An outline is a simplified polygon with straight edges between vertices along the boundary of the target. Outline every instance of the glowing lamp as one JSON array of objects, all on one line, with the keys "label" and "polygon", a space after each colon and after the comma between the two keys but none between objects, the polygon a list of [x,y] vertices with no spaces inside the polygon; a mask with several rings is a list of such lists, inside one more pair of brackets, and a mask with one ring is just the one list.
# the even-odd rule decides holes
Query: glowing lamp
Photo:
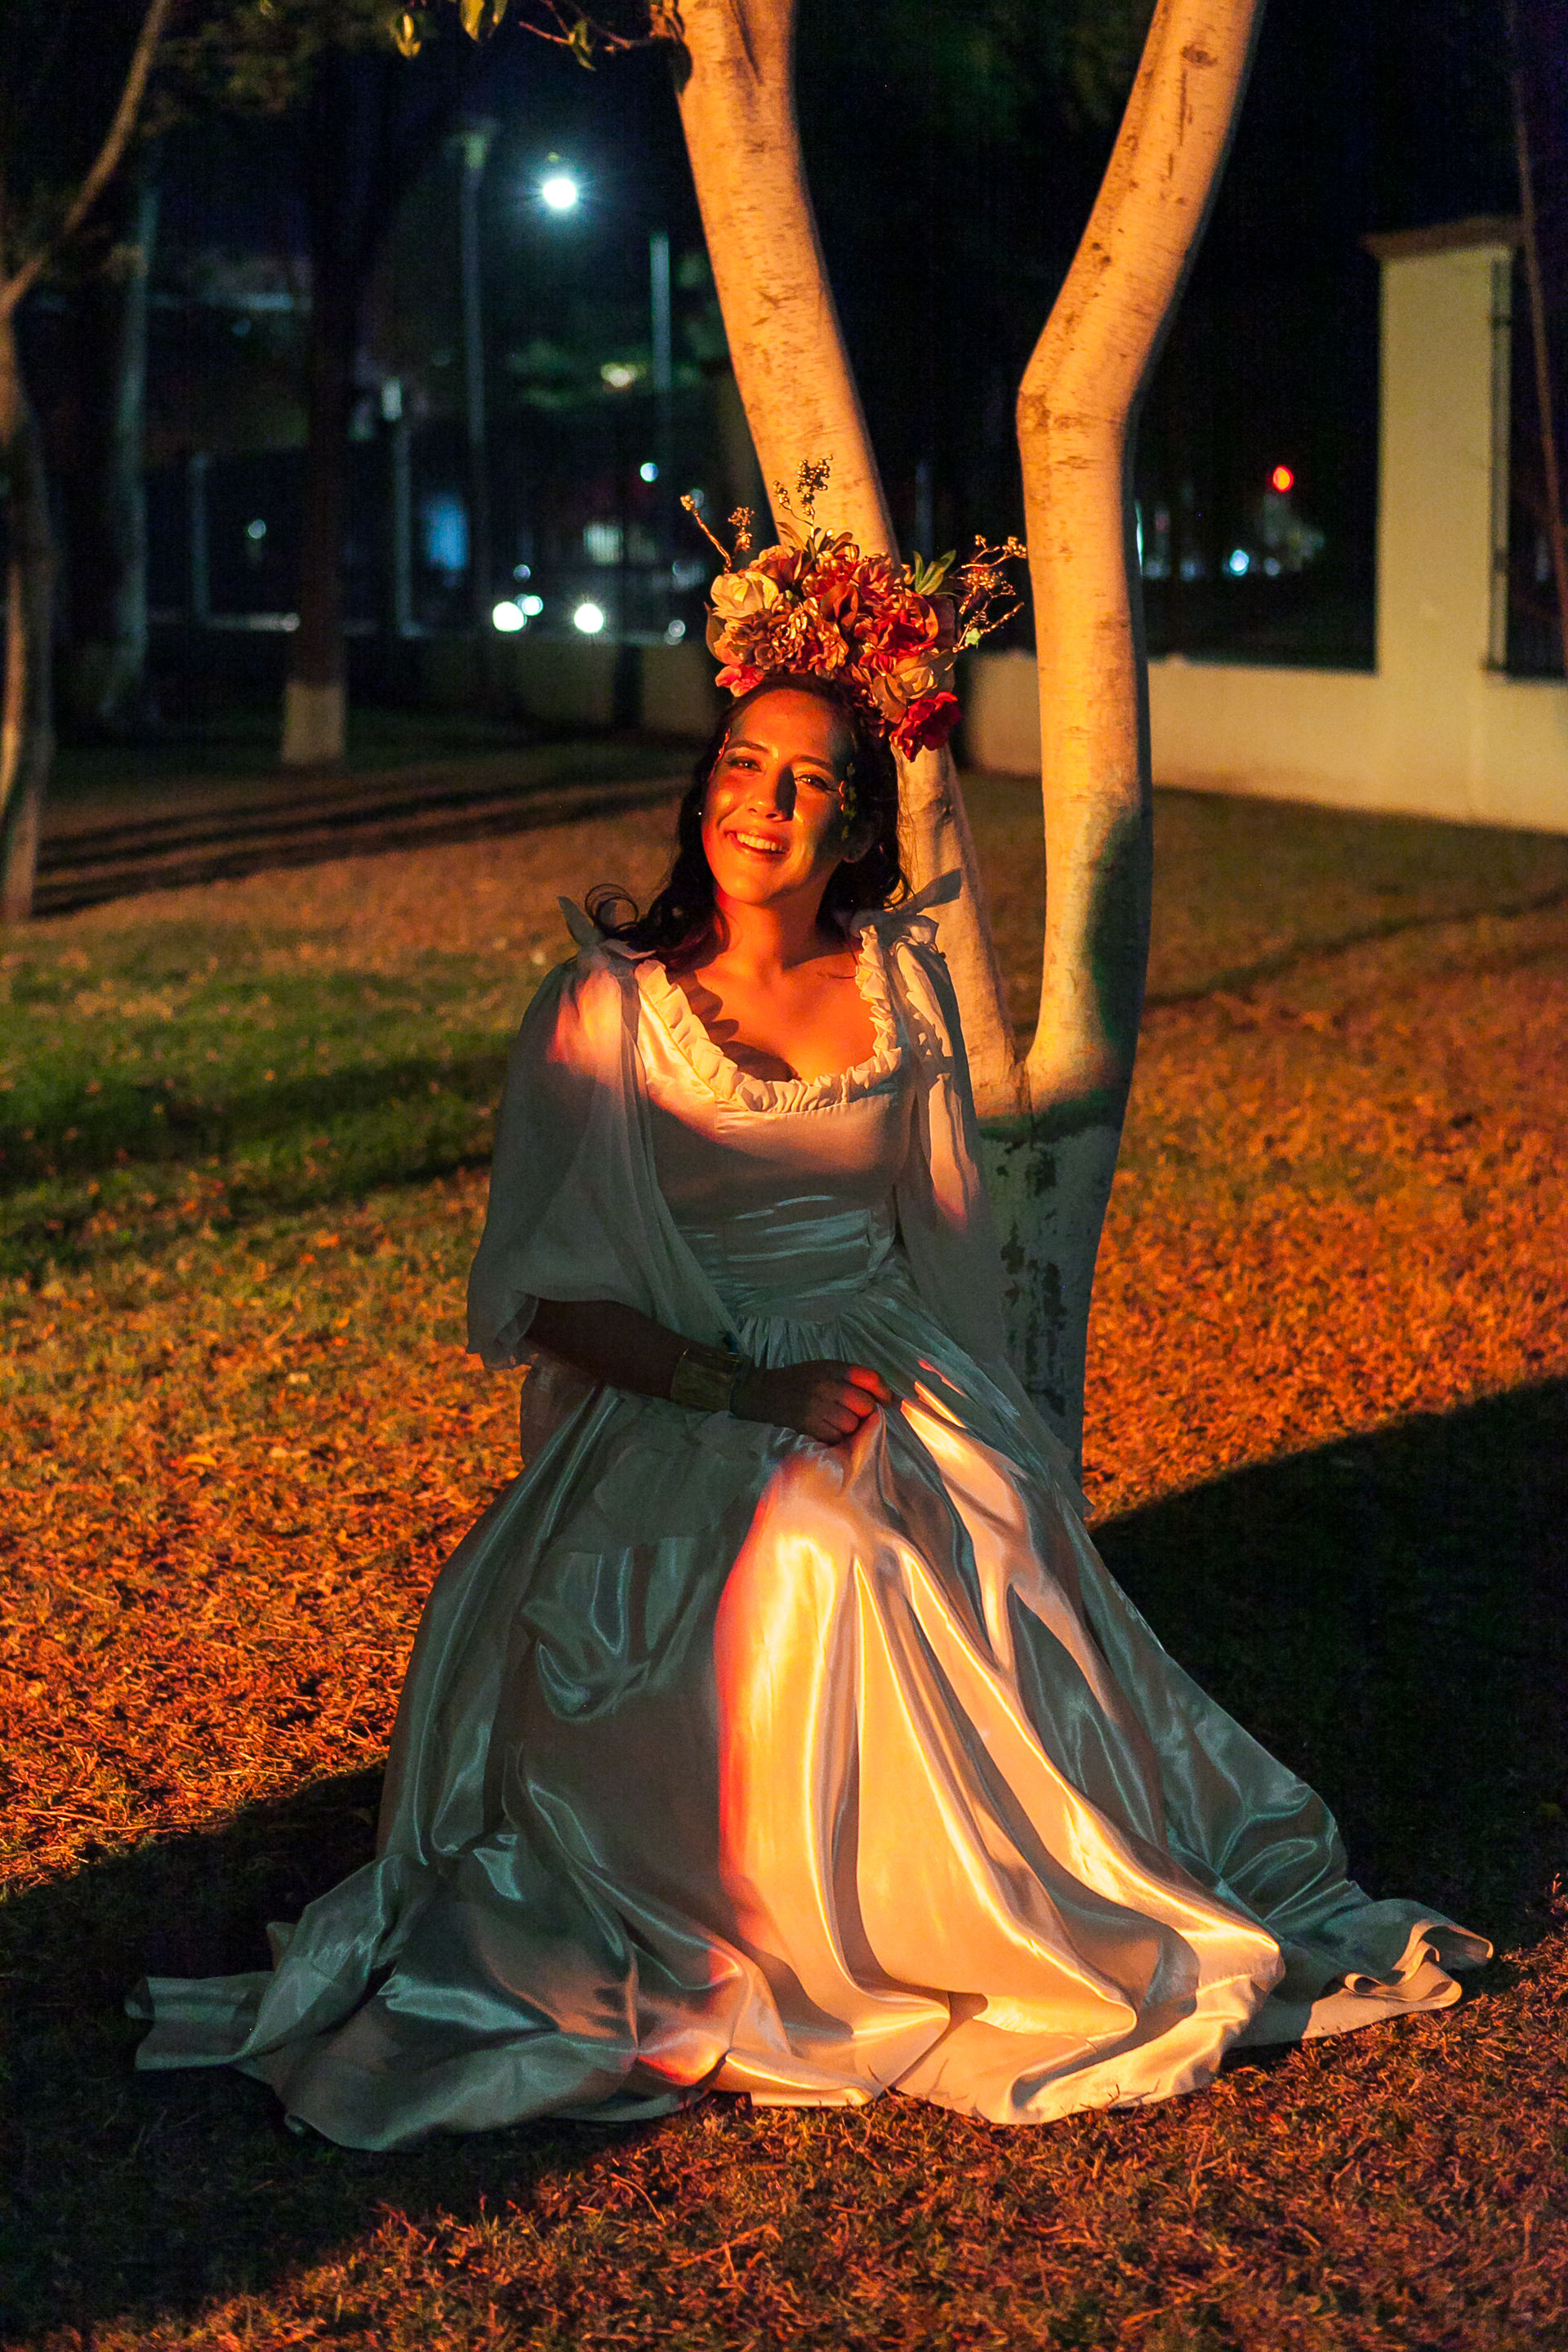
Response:
[{"label": "glowing lamp", "polygon": [[549,173],[540,184],[539,194],[545,206],[554,214],[564,215],[573,211],[578,204],[581,192],[578,181],[568,173],[559,171]]},{"label": "glowing lamp", "polygon": [[573,614],[574,625],[582,633],[591,635],[598,635],[605,626],[605,614],[600,606],[591,602],[584,602],[576,608]]},{"label": "glowing lamp", "polygon": [[499,632],[504,634],[517,633],[527,626],[527,616],[516,602],[503,601],[496,604],[492,610],[491,618],[493,627]]},{"label": "glowing lamp", "polygon": [[1281,495],[1289,493],[1294,486],[1296,478],[1293,471],[1288,465],[1280,464],[1273,467],[1268,478],[1270,488]]}]

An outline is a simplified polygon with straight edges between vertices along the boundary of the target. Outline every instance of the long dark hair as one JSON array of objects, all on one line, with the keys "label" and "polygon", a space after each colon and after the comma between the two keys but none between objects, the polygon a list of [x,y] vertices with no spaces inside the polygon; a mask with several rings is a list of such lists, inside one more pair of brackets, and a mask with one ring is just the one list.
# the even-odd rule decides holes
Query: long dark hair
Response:
[{"label": "long dark hair", "polygon": [[855,819],[874,825],[872,844],[857,860],[840,862],[827,882],[820,910],[823,923],[841,927],[858,911],[888,908],[909,892],[900,856],[898,775],[889,745],[845,692],[819,674],[779,672],[766,677],[726,709],[697,762],[678,814],[676,848],[669,873],[644,914],[618,885],[598,884],[587,894],[586,909],[602,935],[658,956],[676,969],[698,962],[720,932],[714,880],[701,843],[703,811],[708,785],[738,718],[755,701],[780,689],[807,694],[828,706],[850,737]]}]

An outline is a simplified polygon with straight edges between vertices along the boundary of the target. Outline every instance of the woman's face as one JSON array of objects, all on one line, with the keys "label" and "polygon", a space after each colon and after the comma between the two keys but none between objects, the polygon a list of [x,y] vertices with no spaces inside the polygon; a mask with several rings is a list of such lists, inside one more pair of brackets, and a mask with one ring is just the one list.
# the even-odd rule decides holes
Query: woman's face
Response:
[{"label": "woman's face", "polygon": [[782,688],[752,702],[736,719],[709,782],[704,805],[702,844],[721,899],[763,907],[813,891],[818,900],[837,864],[847,856],[861,856],[868,843],[846,828],[841,788],[854,750],[847,729],[829,706],[810,695]]}]

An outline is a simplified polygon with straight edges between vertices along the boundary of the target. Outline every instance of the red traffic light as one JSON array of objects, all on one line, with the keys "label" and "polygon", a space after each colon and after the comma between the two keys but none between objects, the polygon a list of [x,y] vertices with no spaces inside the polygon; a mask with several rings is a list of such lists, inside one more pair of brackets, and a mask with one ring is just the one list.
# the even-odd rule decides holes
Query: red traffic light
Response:
[{"label": "red traffic light", "polygon": [[1275,491],[1282,495],[1288,493],[1294,486],[1296,478],[1293,471],[1288,465],[1280,464],[1274,467],[1269,475],[1269,486]]}]

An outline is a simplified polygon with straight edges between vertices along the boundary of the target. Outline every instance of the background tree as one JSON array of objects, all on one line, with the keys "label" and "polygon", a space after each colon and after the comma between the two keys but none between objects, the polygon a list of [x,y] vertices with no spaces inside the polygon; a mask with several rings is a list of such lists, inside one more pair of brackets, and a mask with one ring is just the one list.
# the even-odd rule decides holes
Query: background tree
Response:
[{"label": "background tree", "polygon": [[119,738],[141,729],[148,715],[147,525],[144,455],[150,276],[159,203],[157,142],[144,131],[132,141],[76,247],[71,269],[58,273],[65,293],[47,361],[48,379],[41,413],[47,460],[57,490],[63,587],[59,614],[59,699],[63,719],[77,738]]},{"label": "background tree", "polygon": [[458,39],[437,38],[422,47],[416,68],[399,57],[385,0],[213,0],[199,26],[174,47],[179,103],[279,118],[291,129],[309,241],[310,298],[304,363],[306,437],[296,630],[290,640],[281,734],[283,763],[308,766],[341,761],[346,740],[347,679],[342,563],[351,422],[355,398],[355,363],[365,296],[376,258],[403,196],[462,106],[472,52]]},{"label": "background tree", "polygon": [[91,62],[101,72],[119,54],[118,93],[95,150],[74,173],[51,133],[44,95],[62,74],[78,77],[81,69],[57,11],[39,5],[10,12],[0,94],[0,462],[4,467],[8,551],[4,714],[0,733],[0,912],[7,922],[24,919],[31,913],[41,814],[54,756],[53,647],[57,553],[37,405],[26,384],[17,331],[18,309],[85,225],[124,158],[141,113],[173,0],[151,0],[132,19],[116,13],[100,20]]}]

